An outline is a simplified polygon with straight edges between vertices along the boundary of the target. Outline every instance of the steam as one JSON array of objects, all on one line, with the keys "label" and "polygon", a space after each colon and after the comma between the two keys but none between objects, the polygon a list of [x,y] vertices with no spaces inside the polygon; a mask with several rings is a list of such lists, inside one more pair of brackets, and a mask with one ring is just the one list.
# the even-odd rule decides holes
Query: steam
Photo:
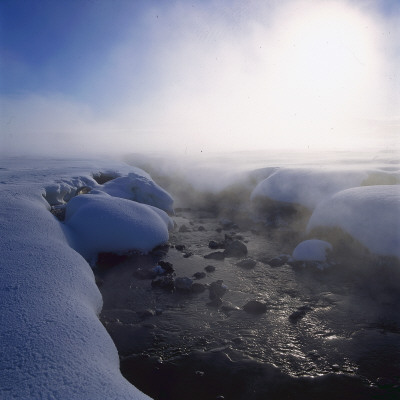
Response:
[{"label": "steam", "polygon": [[140,29],[133,23],[123,42],[117,43],[98,65],[93,65],[93,74],[82,77],[84,95],[30,93],[14,97],[2,96],[1,149],[3,153],[74,153],[159,151],[198,154],[204,152],[264,149],[344,149],[366,147],[393,147],[398,145],[398,133],[400,125],[399,82],[398,78],[400,41],[396,31],[400,25],[400,9],[388,16],[366,2],[341,1],[315,2],[306,0],[278,2],[234,2],[224,6],[209,2],[193,5],[186,2],[177,2],[169,6],[148,8],[141,14]]}]

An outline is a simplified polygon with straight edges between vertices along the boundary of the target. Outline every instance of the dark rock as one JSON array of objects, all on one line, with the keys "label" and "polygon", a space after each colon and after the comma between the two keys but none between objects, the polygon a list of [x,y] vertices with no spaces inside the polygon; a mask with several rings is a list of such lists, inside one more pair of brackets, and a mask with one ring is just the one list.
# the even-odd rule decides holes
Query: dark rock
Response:
[{"label": "dark rock", "polygon": [[154,279],[153,279],[151,283],[152,287],[158,287],[167,290],[174,290],[175,286],[173,277],[170,275],[167,275],[163,276],[159,276]]},{"label": "dark rock", "polygon": [[121,263],[127,259],[129,257],[126,255],[120,255],[115,253],[109,252],[102,252],[98,254],[97,265],[98,266],[104,268],[112,267]]},{"label": "dark rock", "polygon": [[238,240],[234,240],[226,243],[225,249],[224,252],[225,257],[242,257],[246,256],[248,252],[247,247],[245,244]]},{"label": "dark rock", "polygon": [[208,245],[209,248],[212,249],[221,249],[225,248],[225,243],[223,242],[219,242],[212,240],[211,240]]},{"label": "dark rock", "polygon": [[215,266],[209,265],[204,268],[207,272],[208,272],[210,273],[215,271],[216,270]]},{"label": "dark rock", "polygon": [[63,221],[65,220],[66,212],[66,206],[64,205],[57,205],[51,207],[50,211],[58,220]]},{"label": "dark rock", "polygon": [[174,246],[176,247],[175,248],[179,251],[181,251],[181,252],[185,250],[186,246],[182,244],[178,244]]},{"label": "dark rock", "polygon": [[304,317],[308,312],[312,310],[311,307],[307,306],[303,306],[301,307],[300,307],[289,316],[289,321],[293,323],[296,323]]},{"label": "dark rock", "polygon": [[246,313],[257,314],[261,314],[266,312],[267,310],[267,306],[266,304],[256,300],[251,300],[243,306],[244,311],[248,312]]},{"label": "dark rock", "polygon": [[183,255],[184,258],[188,258],[194,255],[193,254],[192,252],[185,252]]},{"label": "dark rock", "polygon": [[216,232],[220,233],[221,231],[222,233],[222,228],[216,228]]},{"label": "dark rock", "polygon": [[166,274],[170,274],[174,272],[173,264],[169,262],[161,260],[158,263],[158,265],[162,267],[165,271]]},{"label": "dark rock", "polygon": [[179,232],[183,233],[185,232],[189,232],[190,230],[186,225],[182,225],[181,227],[180,225]]},{"label": "dark rock", "polygon": [[277,267],[281,266],[286,262],[284,262],[279,258],[273,258],[269,260],[268,260],[267,264],[268,264],[272,267]]},{"label": "dark rock", "polygon": [[198,229],[198,231],[205,231],[205,227],[203,226],[199,226]]},{"label": "dark rock", "polygon": [[242,268],[249,269],[251,269],[255,267],[257,263],[255,260],[248,258],[247,258],[238,262],[236,265]]},{"label": "dark rock", "polygon": [[213,299],[209,302],[205,304],[208,306],[213,307],[217,307],[221,306],[222,302],[223,301],[219,298],[214,298],[216,299]]},{"label": "dark rock", "polygon": [[141,318],[143,319],[151,317],[156,315],[156,312],[154,310],[150,309],[148,309],[141,311],[137,311],[137,315]]},{"label": "dark rock", "polygon": [[205,259],[224,260],[225,256],[224,252],[214,252],[204,256]]},{"label": "dark rock", "polygon": [[195,282],[192,284],[191,291],[194,293],[200,293],[204,292],[206,288],[205,285],[204,285],[200,283]]},{"label": "dark rock", "polygon": [[176,290],[187,292],[190,292],[192,288],[193,282],[193,280],[187,277],[179,277],[174,280]]},{"label": "dark rock", "polygon": [[226,285],[224,285],[222,280],[219,280],[215,282],[212,282],[209,288],[209,298],[212,300],[217,299],[221,299],[224,294],[226,293],[227,289]]},{"label": "dark rock", "polygon": [[193,274],[193,277],[196,279],[202,279],[206,277],[206,273],[204,272],[195,272],[197,273]]}]

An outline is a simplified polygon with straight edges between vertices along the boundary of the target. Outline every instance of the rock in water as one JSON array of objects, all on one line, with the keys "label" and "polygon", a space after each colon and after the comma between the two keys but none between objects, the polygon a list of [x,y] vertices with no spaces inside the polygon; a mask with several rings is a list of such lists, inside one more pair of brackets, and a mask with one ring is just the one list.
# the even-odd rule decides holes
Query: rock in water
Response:
[{"label": "rock in water", "polygon": [[191,291],[193,283],[193,280],[187,277],[179,277],[175,279],[175,287],[177,290],[184,291],[188,292]]},{"label": "rock in water", "polygon": [[243,306],[244,311],[251,314],[261,314],[266,312],[267,310],[267,306],[266,304],[256,300],[251,300]]},{"label": "rock in water", "polygon": [[224,253],[225,257],[242,257],[246,256],[248,252],[247,247],[245,244],[238,240],[231,240],[233,241],[229,241],[226,243]]},{"label": "rock in water", "polygon": [[223,280],[219,280],[215,282],[212,282],[209,288],[209,297],[211,300],[220,299],[221,299],[224,294],[225,294],[227,290],[227,286],[223,284]]}]

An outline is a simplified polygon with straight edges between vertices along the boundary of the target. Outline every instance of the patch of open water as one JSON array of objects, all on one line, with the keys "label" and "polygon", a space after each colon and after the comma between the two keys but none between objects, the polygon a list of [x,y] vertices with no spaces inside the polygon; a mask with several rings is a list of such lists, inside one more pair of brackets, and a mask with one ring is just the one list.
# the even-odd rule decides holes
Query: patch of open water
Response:
[{"label": "patch of open water", "polygon": [[[218,220],[210,213],[182,209],[175,218],[177,227],[170,235],[171,247],[166,251],[144,255],[135,255],[111,268],[96,268],[104,303],[101,319],[116,344],[120,355],[122,372],[134,385],[156,399],[216,399],[347,398],[400,398],[400,317],[398,311],[400,296],[399,271],[392,266],[359,265],[365,261],[350,259],[323,271],[291,266],[287,264],[273,267],[264,261],[293,250],[293,243],[276,240],[268,234],[251,228],[222,230]],[[209,290],[198,293],[184,293],[151,286],[151,280],[138,275],[137,271],[150,271],[161,260],[172,263],[176,277],[192,277],[197,272],[205,272],[205,267],[212,264],[216,270],[195,281],[206,286],[221,279],[228,289],[220,306],[210,305]],[[205,259],[204,255],[214,252],[208,246],[209,240],[222,241],[225,234],[239,237],[248,247],[248,256],[257,262],[250,270],[236,265],[240,259],[231,257],[220,260]],[[242,307],[252,299],[266,304],[267,312],[255,315],[247,313]],[[186,245],[183,251],[176,250],[175,245]],[[188,228],[182,231],[178,228],[184,225]]]}]

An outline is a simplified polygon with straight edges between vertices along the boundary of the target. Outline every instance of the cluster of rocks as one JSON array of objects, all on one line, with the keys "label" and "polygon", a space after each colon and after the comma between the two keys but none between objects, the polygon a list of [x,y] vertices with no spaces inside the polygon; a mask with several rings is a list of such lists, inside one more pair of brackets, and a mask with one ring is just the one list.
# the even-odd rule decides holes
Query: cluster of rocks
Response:
[{"label": "cluster of rocks", "polygon": [[247,246],[237,237],[233,237],[229,235],[225,235],[224,241],[218,242],[213,240],[209,242],[208,248],[215,250],[218,249],[223,249],[223,251],[217,251],[206,255],[203,257],[207,259],[222,260],[229,257],[234,257],[238,258],[245,257],[248,252]]}]

